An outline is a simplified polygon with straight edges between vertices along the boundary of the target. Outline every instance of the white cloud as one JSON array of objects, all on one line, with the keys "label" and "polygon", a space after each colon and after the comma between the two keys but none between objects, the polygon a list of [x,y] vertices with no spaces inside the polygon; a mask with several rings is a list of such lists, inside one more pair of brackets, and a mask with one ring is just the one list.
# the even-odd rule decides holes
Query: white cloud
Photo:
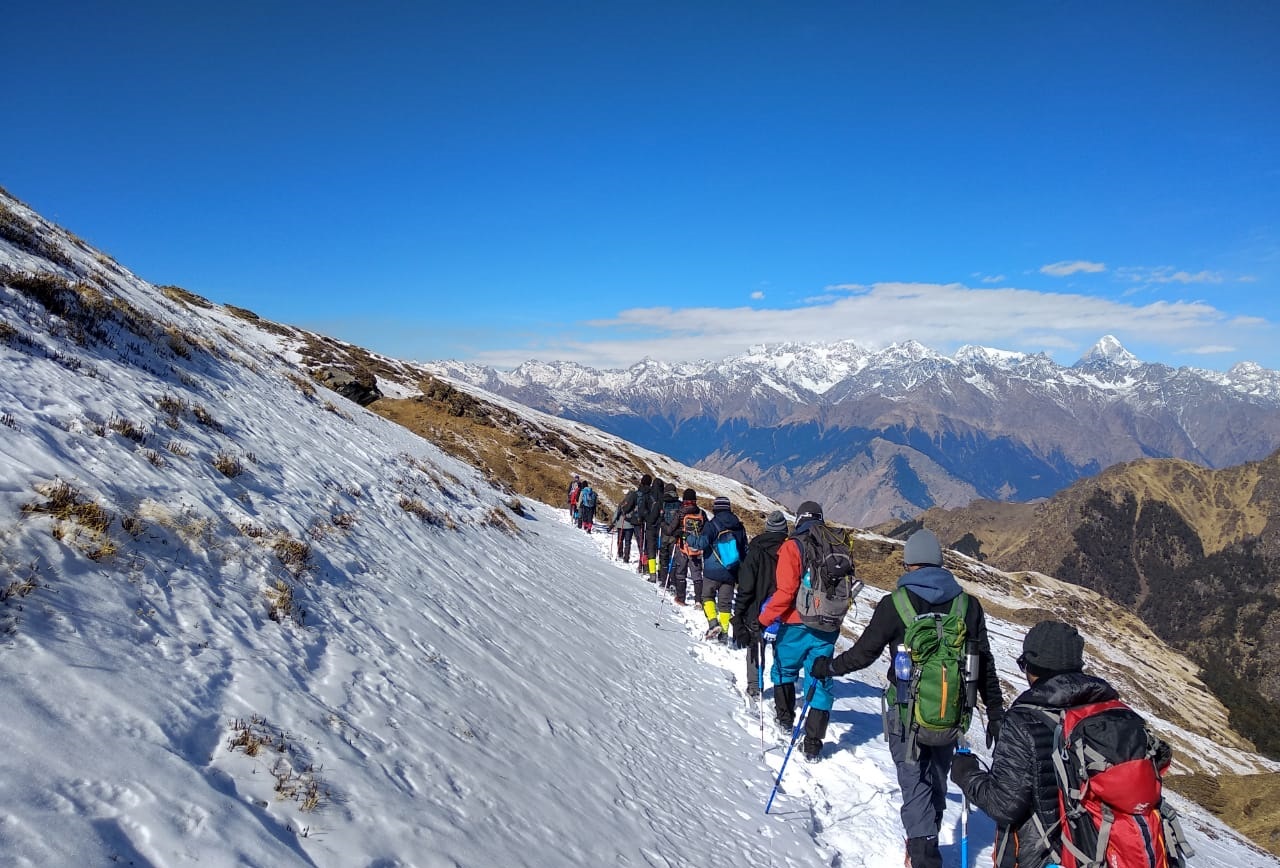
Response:
[{"label": "white cloud", "polygon": [[753,300],[763,300],[765,297],[765,292],[757,290],[750,294],[750,298]]},{"label": "white cloud", "polygon": [[534,357],[578,362],[600,368],[625,367],[646,356],[671,361],[722,358],[760,343],[851,340],[871,350],[911,339],[945,352],[968,342],[1027,352],[1066,352],[1089,345],[1105,334],[1127,334],[1147,348],[1164,347],[1172,354],[1187,346],[1234,343],[1242,346],[1270,331],[1271,324],[1262,318],[1234,316],[1203,301],[1158,301],[1142,305],[1076,293],[1052,293],[1012,288],[973,288],[960,284],[883,283],[866,286],[827,287],[828,294],[794,308],[649,307],[625,309],[612,316],[577,324],[563,340],[544,338],[537,345],[475,354],[472,360],[507,368]]},{"label": "white cloud", "polygon": [[1161,266],[1156,268],[1133,267],[1123,267],[1116,270],[1116,274],[1121,278],[1135,282],[1153,284],[1168,284],[1175,283],[1184,285],[1195,284],[1221,284],[1227,279],[1222,273],[1204,270],[1194,273],[1168,266]]},{"label": "white cloud", "polygon": [[1189,354],[1204,355],[1236,352],[1236,347],[1228,345],[1202,345],[1202,346],[1186,348],[1181,351]]},{"label": "white cloud", "polygon": [[1079,273],[1099,273],[1107,271],[1104,263],[1094,262],[1083,260],[1076,261],[1062,261],[1048,264],[1041,267],[1039,271],[1044,274],[1057,277],[1064,277]]},{"label": "white cloud", "polygon": [[980,279],[985,284],[994,284],[1004,282],[1008,278],[1003,274],[985,276]]}]

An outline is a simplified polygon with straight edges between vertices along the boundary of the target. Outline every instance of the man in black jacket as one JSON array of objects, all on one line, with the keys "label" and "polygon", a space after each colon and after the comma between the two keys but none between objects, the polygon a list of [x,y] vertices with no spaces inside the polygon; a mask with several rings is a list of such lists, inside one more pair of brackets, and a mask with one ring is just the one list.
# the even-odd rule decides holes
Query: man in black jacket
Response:
[{"label": "man in black jacket", "polygon": [[[1054,710],[1118,699],[1117,691],[1103,679],[1082,673],[1084,641],[1074,627],[1058,621],[1042,621],[1031,628],[1024,638],[1023,652],[1017,661],[1030,686],[1011,705],[992,755],[991,771],[983,773],[977,759],[970,754],[956,757],[950,776],[971,801],[997,822],[995,865],[999,868],[1039,868],[1051,861],[1053,852],[1061,848],[1061,832],[1057,827],[1059,790],[1054,764],[1054,728],[1040,709]],[[1166,744],[1157,758],[1163,766],[1170,756]],[[1050,830],[1048,841],[1039,829]]]},{"label": "man in black jacket", "polygon": [[[943,868],[937,837],[946,804],[947,776],[956,747],[955,743],[939,746],[918,746],[918,755],[912,756],[911,741],[893,707],[885,716],[886,736],[895,763],[903,800],[901,817],[908,840],[907,851],[911,868]],[[904,548],[905,573],[898,579],[897,588],[905,588],[916,613],[949,612],[956,597],[965,593],[951,572],[943,568],[943,552],[935,534],[925,528],[910,535]],[[861,670],[879,658],[886,648],[893,650],[905,640],[906,626],[891,595],[881,598],[867,627],[852,648],[833,658],[822,657],[815,661],[811,675],[820,679]],[[987,744],[994,743],[1003,713],[1003,698],[989,642],[984,613],[977,599],[969,597],[965,614],[966,635],[976,646],[979,658],[978,691],[987,712]],[[890,685],[895,683],[892,660],[887,674]]]},{"label": "man in black jacket", "polygon": [[758,615],[765,601],[775,591],[778,549],[788,536],[788,525],[785,515],[780,511],[774,511],[767,517],[764,532],[750,539],[739,570],[737,593],[734,599],[732,627],[735,641],[741,647],[746,647],[747,695],[757,699],[760,695],[760,671],[764,663],[763,654],[762,629],[758,621]]}]

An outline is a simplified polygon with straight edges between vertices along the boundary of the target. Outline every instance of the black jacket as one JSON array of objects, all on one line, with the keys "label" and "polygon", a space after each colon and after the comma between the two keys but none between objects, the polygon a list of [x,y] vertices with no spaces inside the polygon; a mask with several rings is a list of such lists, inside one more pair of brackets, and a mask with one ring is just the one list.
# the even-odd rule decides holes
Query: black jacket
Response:
[{"label": "black jacket", "polygon": [[[831,674],[838,676],[865,668],[879,658],[886,648],[895,648],[905,640],[906,627],[890,595],[886,595],[878,603],[866,629],[851,648],[832,659]],[[967,635],[976,641],[979,659],[978,693],[987,712],[988,720],[1001,718],[1003,711],[1003,697],[986,629],[985,615],[978,599],[970,595],[965,618]],[[941,567],[927,567],[905,573],[898,581],[898,586],[906,588],[913,607],[917,613],[949,611],[956,596],[963,592],[952,574]],[[894,679],[891,653],[886,677],[892,683]]]},{"label": "black jacket", "polygon": [[1051,849],[1060,845],[1060,833],[1054,831],[1051,842],[1043,842],[1032,819],[1037,814],[1045,828],[1052,826],[1058,819],[1058,788],[1053,762],[1054,728],[1046,718],[1032,707],[1041,707],[1054,710],[1119,698],[1115,689],[1101,678],[1075,672],[1057,674],[1038,681],[1018,697],[1006,713],[993,754],[990,772],[978,770],[957,782],[971,801],[997,822],[996,868],[1042,868],[1050,859]]},{"label": "black jacket", "polygon": [[776,573],[778,549],[788,537],[787,532],[771,532],[767,531],[756,536],[749,541],[739,569],[737,590],[733,608],[733,623],[735,636],[756,635],[761,631],[758,621],[760,608],[776,588]]}]

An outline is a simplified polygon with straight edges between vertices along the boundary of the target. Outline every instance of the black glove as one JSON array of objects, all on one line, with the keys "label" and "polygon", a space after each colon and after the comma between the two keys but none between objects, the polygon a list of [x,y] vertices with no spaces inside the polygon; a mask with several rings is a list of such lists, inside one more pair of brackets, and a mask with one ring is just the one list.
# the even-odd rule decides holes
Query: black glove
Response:
[{"label": "black glove", "polygon": [[980,770],[979,760],[973,754],[966,751],[955,753],[950,772],[950,780],[963,790],[969,778]]},{"label": "black glove", "polygon": [[809,675],[815,679],[823,681],[831,677],[832,659],[830,656],[821,656],[814,660],[810,667]]},{"label": "black glove", "polygon": [[986,735],[986,744],[988,748],[993,748],[998,738],[1000,728],[1002,724],[1002,715],[993,716],[989,715],[985,729]]}]

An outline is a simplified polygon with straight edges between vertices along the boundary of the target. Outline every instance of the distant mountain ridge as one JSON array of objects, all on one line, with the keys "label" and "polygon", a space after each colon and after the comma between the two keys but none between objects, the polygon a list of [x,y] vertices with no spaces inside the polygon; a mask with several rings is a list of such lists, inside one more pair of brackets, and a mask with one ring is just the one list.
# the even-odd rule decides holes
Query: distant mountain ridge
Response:
[{"label": "distant mountain ridge", "polygon": [[839,520],[861,525],[910,516],[932,506],[960,506],[980,498],[1005,501],[1042,499],[1115,463],[1146,457],[1180,458],[1215,468],[1259,459],[1280,446],[1280,373],[1246,361],[1223,372],[1142,362],[1108,334],[1071,366],[1061,366],[1046,356],[967,345],[948,358],[912,340],[873,352],[852,342],[767,344],[717,362],[669,363],[646,359],[624,370],[598,370],[570,362],[527,362],[508,372],[464,362],[438,361],[425,366],[444,378],[482,388],[556,415],[587,423],[690,464],[740,480],[785,503],[817,498]]}]

